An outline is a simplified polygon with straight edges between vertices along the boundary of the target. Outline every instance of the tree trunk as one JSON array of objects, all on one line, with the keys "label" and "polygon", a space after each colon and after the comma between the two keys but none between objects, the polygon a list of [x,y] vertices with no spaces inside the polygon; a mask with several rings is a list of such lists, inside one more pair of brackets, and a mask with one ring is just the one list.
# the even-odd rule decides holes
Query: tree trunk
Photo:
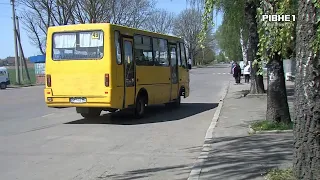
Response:
[{"label": "tree trunk", "polygon": [[320,180],[320,63],[319,54],[315,55],[312,50],[311,44],[312,44],[316,37],[316,29],[319,28],[316,24],[316,9],[311,1],[299,1],[297,24],[296,47],[296,58],[297,62],[296,67],[295,94],[295,105],[294,130],[294,155],[293,164],[295,177],[300,180]]},{"label": "tree trunk", "polygon": [[275,55],[274,59],[269,63],[268,72],[268,79],[267,100],[267,105],[266,120],[274,121],[275,122],[290,123],[291,121],[288,103],[287,99],[287,95],[285,81],[284,73],[283,62],[280,55]]},{"label": "tree trunk", "polygon": [[252,66],[253,62],[257,57],[258,46],[259,40],[257,24],[256,18],[257,12],[257,6],[254,1],[248,0],[247,0],[245,4],[245,17],[247,21],[247,24],[249,28],[248,46],[247,55],[247,60],[252,62],[251,63],[251,84],[250,93],[253,94],[261,94],[265,93],[264,83],[263,80],[263,76],[256,73],[259,69],[258,65]]},{"label": "tree trunk", "polygon": [[264,86],[263,76],[261,75],[257,75],[256,72],[258,72],[259,68],[258,65],[252,65],[252,62],[251,65],[251,79],[250,94],[262,94],[266,93]]},{"label": "tree trunk", "polygon": [[244,42],[243,34],[243,30],[244,29],[240,28],[240,43],[242,52],[243,60],[244,64],[247,64],[247,43]]}]

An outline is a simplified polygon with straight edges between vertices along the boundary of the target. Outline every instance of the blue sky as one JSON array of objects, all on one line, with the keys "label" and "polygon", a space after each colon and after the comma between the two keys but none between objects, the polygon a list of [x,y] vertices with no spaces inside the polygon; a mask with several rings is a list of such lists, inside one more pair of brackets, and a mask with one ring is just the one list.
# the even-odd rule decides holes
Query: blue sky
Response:
[{"label": "blue sky", "polygon": [[[0,0],[0,23],[2,26],[0,29],[0,59],[6,58],[6,57],[10,56],[14,56],[13,29],[13,25],[11,17],[12,17],[12,13],[11,9],[10,0]],[[188,8],[186,1],[187,0],[158,0],[157,6],[158,8],[162,8],[175,13],[177,14],[186,8]],[[23,24],[21,23],[20,27],[22,44],[25,56],[27,57],[35,55],[38,55],[39,53],[38,49],[31,44],[27,35],[27,33],[23,28]],[[218,23],[215,24],[221,24],[221,14],[219,14],[217,18],[214,20]],[[22,7],[18,5],[16,9],[17,9],[18,12]]]}]

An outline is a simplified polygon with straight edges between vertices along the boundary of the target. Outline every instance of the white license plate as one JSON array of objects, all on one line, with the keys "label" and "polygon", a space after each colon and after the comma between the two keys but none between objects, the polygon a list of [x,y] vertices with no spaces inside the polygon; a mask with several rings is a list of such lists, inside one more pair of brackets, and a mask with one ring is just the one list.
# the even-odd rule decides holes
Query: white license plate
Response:
[{"label": "white license plate", "polygon": [[86,103],[87,102],[86,98],[70,98],[70,102],[73,103]]}]

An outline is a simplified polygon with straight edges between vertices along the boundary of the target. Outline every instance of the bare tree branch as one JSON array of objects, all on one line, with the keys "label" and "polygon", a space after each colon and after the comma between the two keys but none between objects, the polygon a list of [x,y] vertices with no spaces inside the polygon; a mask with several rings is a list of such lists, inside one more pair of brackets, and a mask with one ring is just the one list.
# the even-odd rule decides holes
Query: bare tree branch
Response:
[{"label": "bare tree branch", "polygon": [[17,0],[20,4],[24,5],[25,8],[21,15],[25,17],[23,21],[24,27],[28,32],[28,35],[32,43],[38,47],[39,51],[43,54],[45,53],[46,37],[48,27],[53,26],[82,23],[80,24],[89,23],[99,23],[108,22],[136,28],[141,28],[148,19],[148,17],[152,14],[155,3],[155,0]]},{"label": "bare tree branch", "polygon": [[145,29],[150,31],[160,33],[167,34],[172,33],[174,18],[174,13],[169,12],[163,9],[158,9],[154,11],[153,11],[144,24]]},{"label": "bare tree branch", "polygon": [[192,60],[195,65],[196,61],[195,63],[195,57],[200,51],[201,53],[201,49],[199,45],[198,36],[202,29],[202,16],[201,12],[195,9],[187,9],[183,11],[182,11],[175,20],[174,23],[174,27],[173,34],[184,38],[189,54],[189,56]]}]

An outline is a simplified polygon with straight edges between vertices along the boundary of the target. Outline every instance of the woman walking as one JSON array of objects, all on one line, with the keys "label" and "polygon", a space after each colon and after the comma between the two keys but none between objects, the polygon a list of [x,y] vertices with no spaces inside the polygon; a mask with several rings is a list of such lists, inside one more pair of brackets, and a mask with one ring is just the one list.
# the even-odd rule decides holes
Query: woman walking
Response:
[{"label": "woman walking", "polygon": [[236,84],[239,84],[240,83],[241,75],[241,69],[238,63],[236,61],[235,66],[233,70],[233,77],[235,78]]},{"label": "woman walking", "polygon": [[250,68],[250,64],[248,62],[245,68],[244,68],[245,82],[245,83],[249,83],[251,70]]}]

